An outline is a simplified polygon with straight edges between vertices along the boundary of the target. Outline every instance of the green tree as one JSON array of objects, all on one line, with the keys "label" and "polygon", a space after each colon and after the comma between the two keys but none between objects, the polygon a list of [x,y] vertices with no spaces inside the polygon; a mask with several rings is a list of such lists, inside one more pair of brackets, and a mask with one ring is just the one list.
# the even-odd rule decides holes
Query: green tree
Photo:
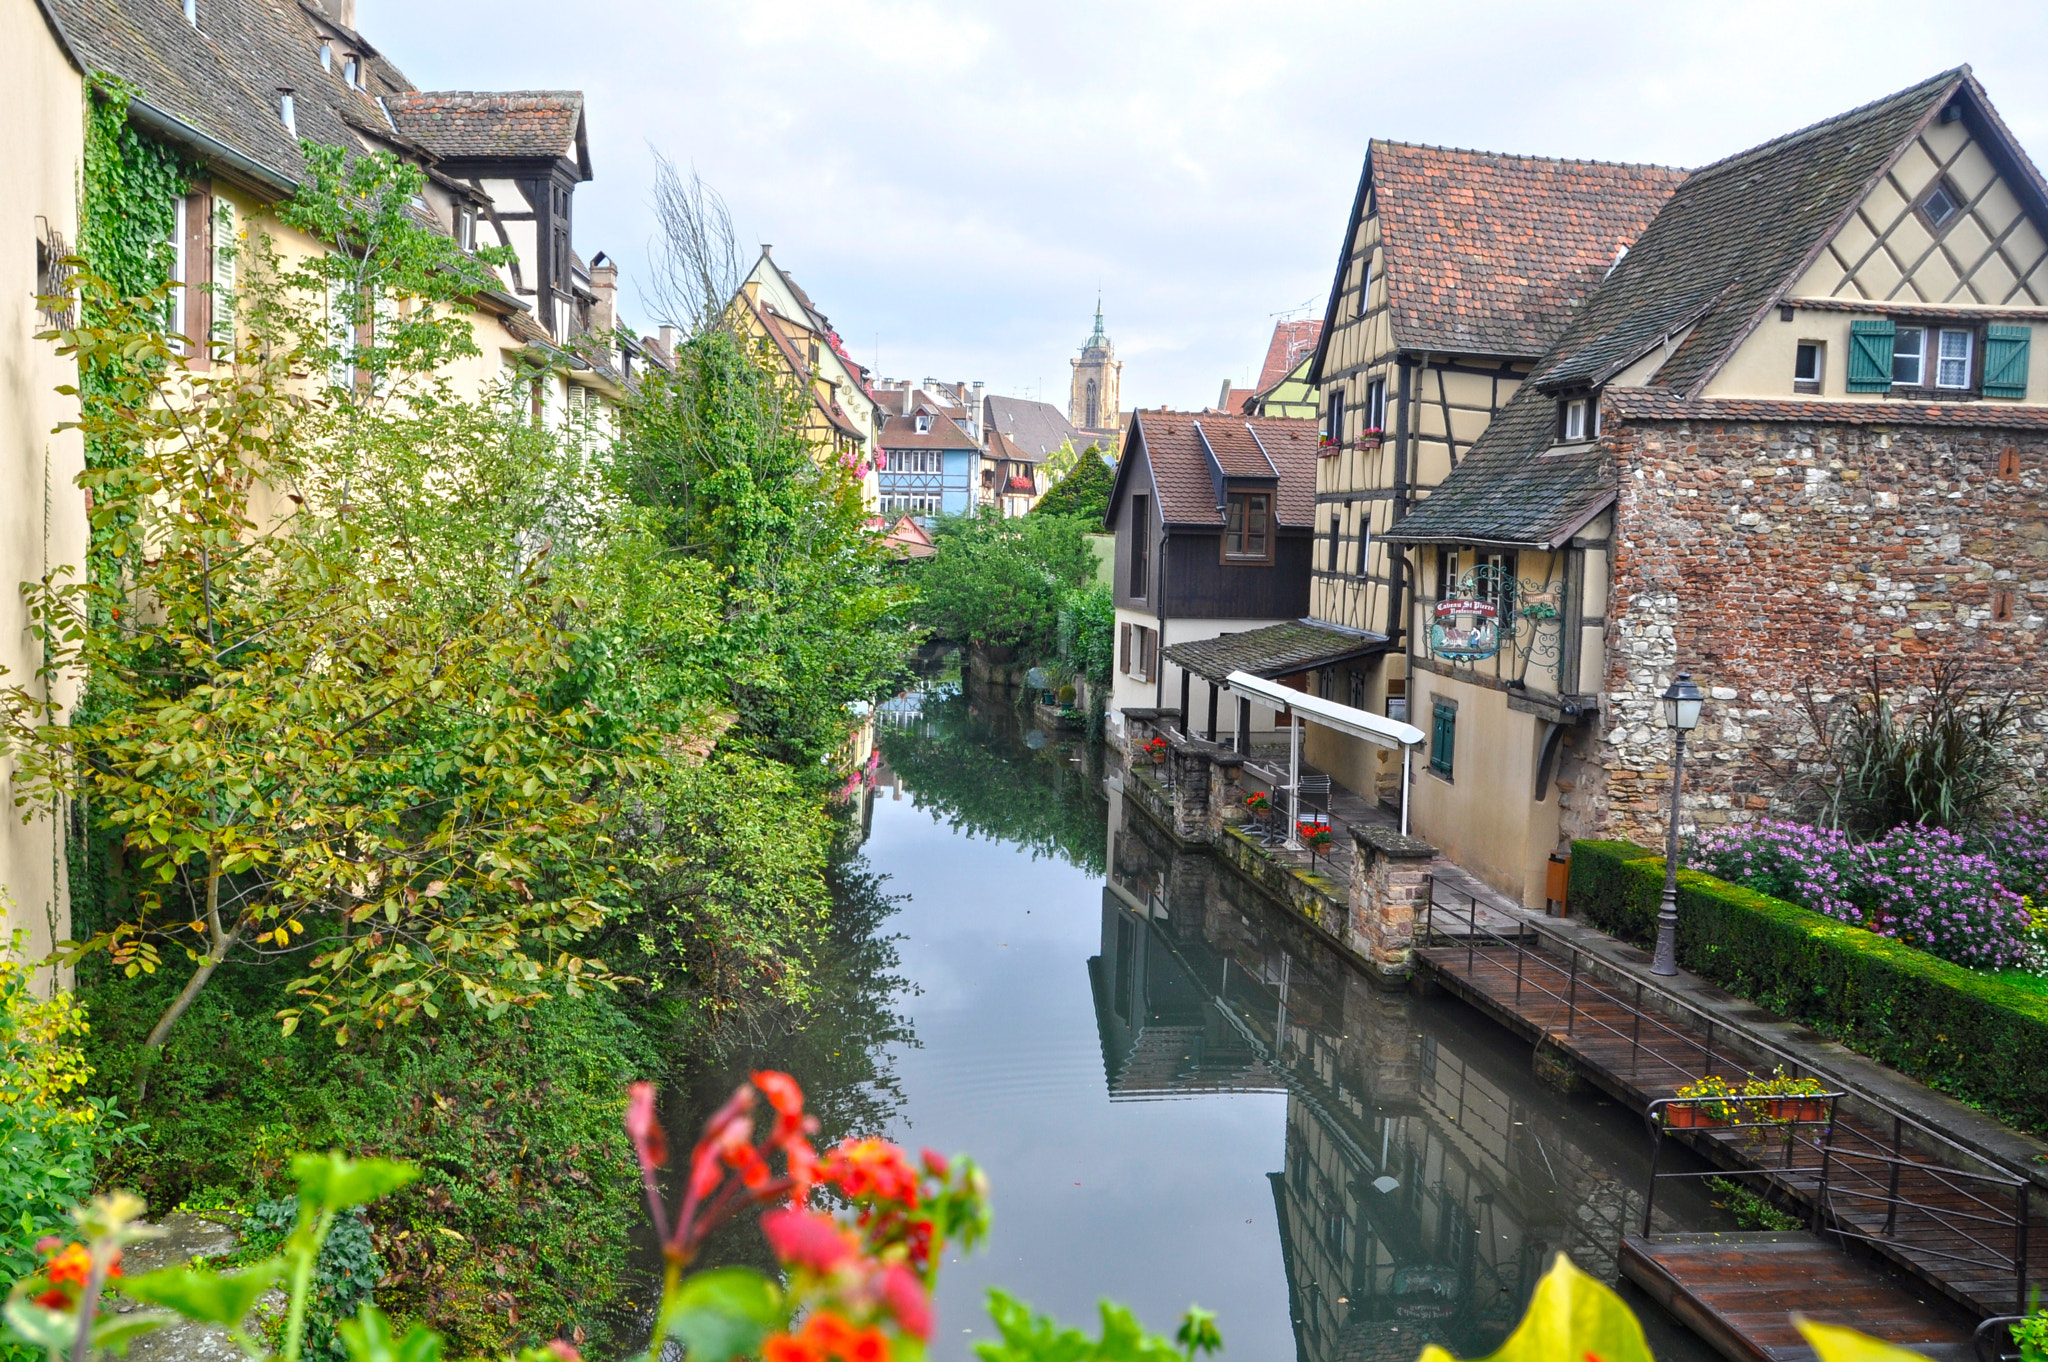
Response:
[{"label": "green tree", "polygon": [[1075,517],[1036,515],[1007,520],[990,513],[938,522],[934,535],[937,552],[916,566],[916,579],[922,593],[918,616],[937,636],[965,643],[1013,647],[1026,657],[1050,657],[1056,648],[1059,616],[1064,593],[1091,580],[1096,562],[1084,538],[1086,523]]},{"label": "green tree", "polygon": [[1082,454],[1071,471],[1050,487],[1033,508],[1032,514],[1046,516],[1071,516],[1085,519],[1098,528],[1107,510],[1116,475],[1113,465],[1103,458],[1096,446],[1091,444]]}]

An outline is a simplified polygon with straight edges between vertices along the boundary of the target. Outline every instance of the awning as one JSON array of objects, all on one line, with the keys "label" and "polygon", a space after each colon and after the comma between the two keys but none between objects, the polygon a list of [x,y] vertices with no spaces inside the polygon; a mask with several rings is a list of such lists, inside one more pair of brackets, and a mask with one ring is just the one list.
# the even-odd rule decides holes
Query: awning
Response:
[{"label": "awning", "polygon": [[1397,750],[1422,744],[1426,735],[1413,725],[1289,688],[1238,670],[1228,675],[1223,682],[1232,692],[1281,710],[1290,709],[1307,721],[1383,747]]},{"label": "awning", "polygon": [[1172,644],[1162,650],[1164,659],[1219,686],[1235,671],[1266,678],[1295,674],[1387,651],[1390,641],[1383,635],[1342,629],[1311,620],[1295,620],[1249,630]]}]

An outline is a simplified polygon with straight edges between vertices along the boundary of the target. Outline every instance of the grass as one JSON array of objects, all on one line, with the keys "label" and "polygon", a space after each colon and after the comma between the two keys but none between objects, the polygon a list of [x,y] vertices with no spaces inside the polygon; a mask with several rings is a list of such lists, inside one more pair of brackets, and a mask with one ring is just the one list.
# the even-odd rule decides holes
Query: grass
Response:
[{"label": "grass", "polygon": [[1804,1223],[1801,1219],[1782,1210],[1749,1188],[1731,1179],[1718,1177],[1706,1179],[1706,1184],[1715,1197],[1714,1205],[1729,1212],[1742,1228],[1748,1230],[1787,1231],[1801,1229]]},{"label": "grass", "polygon": [[2048,975],[2020,969],[1978,971],[1984,976],[2035,995],[2048,997]]}]

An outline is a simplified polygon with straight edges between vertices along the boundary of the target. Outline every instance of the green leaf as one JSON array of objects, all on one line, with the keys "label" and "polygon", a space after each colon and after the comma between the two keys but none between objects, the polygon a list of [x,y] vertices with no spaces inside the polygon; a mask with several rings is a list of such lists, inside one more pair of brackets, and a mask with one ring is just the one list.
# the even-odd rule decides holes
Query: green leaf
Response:
[{"label": "green leaf", "polygon": [[75,1340],[76,1325],[73,1317],[65,1312],[47,1308],[25,1298],[9,1300],[5,1308],[5,1318],[12,1334],[28,1344],[61,1353],[70,1348]]},{"label": "green leaf", "polygon": [[439,1335],[415,1323],[403,1336],[397,1335],[390,1319],[375,1307],[365,1305],[353,1319],[340,1322],[336,1327],[351,1362],[439,1362],[444,1342]]},{"label": "green leaf", "polygon": [[141,1276],[121,1279],[118,1284],[123,1293],[143,1303],[165,1307],[190,1320],[231,1327],[238,1325],[283,1272],[283,1259],[270,1258],[236,1274],[222,1274],[206,1268],[184,1265],[168,1267]]},{"label": "green leaf", "polygon": [[372,1202],[409,1184],[420,1175],[415,1165],[383,1159],[352,1160],[336,1151],[323,1154],[300,1154],[293,1159],[292,1171],[299,1185],[299,1199],[303,1205],[312,1205],[328,1211],[339,1211]]},{"label": "green leaf", "polygon": [[1921,1355],[1865,1335],[1853,1329],[1821,1323],[1794,1314],[1794,1323],[1816,1352],[1820,1362],[1912,1362]]},{"label": "green leaf", "polygon": [[138,1314],[110,1317],[96,1322],[92,1334],[92,1344],[95,1350],[107,1350],[118,1356],[125,1356],[130,1345],[137,1339],[158,1329],[171,1322],[171,1316],[162,1314]]},{"label": "green leaf", "polygon": [[771,1330],[784,1322],[784,1310],[779,1291],[760,1273],[750,1268],[731,1267],[695,1274],[682,1284],[668,1308],[667,1336],[683,1343],[692,1362],[723,1362],[752,1353]]},{"label": "green leaf", "polygon": [[[1642,1329],[1629,1307],[1607,1286],[1575,1268],[1561,1252],[1550,1271],[1539,1281],[1522,1321],[1501,1347],[1484,1362],[1578,1362],[1590,1354],[1603,1362],[1654,1362]],[[1421,1362],[1451,1362],[1451,1354],[1432,1344],[1421,1353]]]}]

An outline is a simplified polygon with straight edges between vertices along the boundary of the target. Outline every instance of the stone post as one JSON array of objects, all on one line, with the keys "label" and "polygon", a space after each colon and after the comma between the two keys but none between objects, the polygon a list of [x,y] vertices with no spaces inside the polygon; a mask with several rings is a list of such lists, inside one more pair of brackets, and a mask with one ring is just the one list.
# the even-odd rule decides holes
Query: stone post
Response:
[{"label": "stone post", "polygon": [[1171,737],[1168,763],[1173,773],[1172,801],[1175,834],[1183,839],[1208,843],[1211,839],[1211,746],[1197,739],[1176,736]]},{"label": "stone post", "polygon": [[1127,765],[1134,764],[1143,759],[1142,750],[1146,742],[1158,735],[1172,736],[1178,727],[1179,710],[1174,708],[1128,707],[1121,711],[1124,721],[1124,755]]},{"label": "stone post", "polygon": [[1432,845],[1377,824],[1352,827],[1356,851],[1349,893],[1350,920],[1346,943],[1386,982],[1404,981],[1411,973],[1416,912],[1429,900],[1432,881],[1431,863],[1437,852]]},{"label": "stone post", "polygon": [[1208,840],[1213,843],[1221,840],[1226,825],[1243,821],[1246,815],[1242,802],[1241,767],[1244,759],[1241,754],[1211,745],[1209,749],[1210,785],[1208,803]]}]

